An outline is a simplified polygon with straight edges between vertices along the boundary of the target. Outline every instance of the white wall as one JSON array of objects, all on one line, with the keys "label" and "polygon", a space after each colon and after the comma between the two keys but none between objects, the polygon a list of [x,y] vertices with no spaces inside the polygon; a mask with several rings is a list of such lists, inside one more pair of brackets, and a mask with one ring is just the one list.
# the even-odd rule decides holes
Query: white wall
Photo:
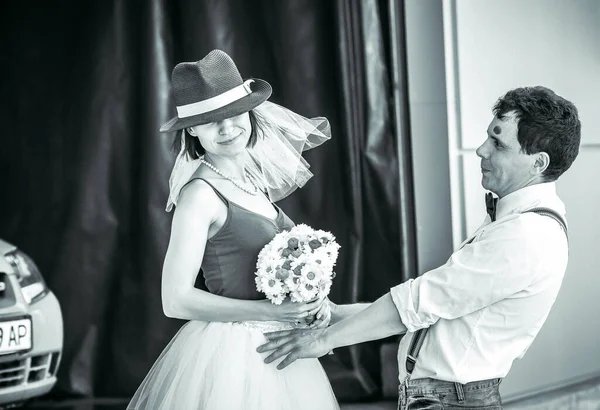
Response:
[{"label": "white wall", "polygon": [[509,89],[529,85],[544,85],[575,103],[579,109],[583,127],[581,153],[574,165],[558,182],[558,191],[567,206],[570,235],[570,261],[560,294],[544,327],[524,358],[516,363],[501,387],[505,397],[509,398],[563,384],[600,372],[600,299],[597,295],[600,286],[598,241],[600,234],[600,221],[597,211],[600,207],[600,53],[600,0],[448,0],[443,3],[448,114],[448,146],[450,170],[454,245],[477,227],[485,215],[478,160],[474,151],[483,140],[491,117],[491,108],[496,99]]},{"label": "white wall", "polygon": [[452,241],[450,203],[450,179],[448,175],[449,164],[446,93],[444,59],[444,42],[442,20],[442,6],[440,0],[407,0],[405,12],[411,135],[415,188],[415,203],[418,257],[417,266],[420,274],[444,264],[453,250]]}]

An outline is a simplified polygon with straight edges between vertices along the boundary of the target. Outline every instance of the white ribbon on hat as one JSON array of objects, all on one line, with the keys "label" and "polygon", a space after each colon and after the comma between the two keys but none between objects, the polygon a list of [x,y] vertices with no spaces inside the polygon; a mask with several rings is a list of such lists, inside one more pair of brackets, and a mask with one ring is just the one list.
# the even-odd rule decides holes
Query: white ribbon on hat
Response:
[{"label": "white ribbon on hat", "polygon": [[230,90],[211,98],[194,103],[176,107],[179,118],[184,118],[206,113],[221,108],[238,100],[252,93],[250,86],[250,84],[255,81],[251,79],[246,81],[242,84]]}]

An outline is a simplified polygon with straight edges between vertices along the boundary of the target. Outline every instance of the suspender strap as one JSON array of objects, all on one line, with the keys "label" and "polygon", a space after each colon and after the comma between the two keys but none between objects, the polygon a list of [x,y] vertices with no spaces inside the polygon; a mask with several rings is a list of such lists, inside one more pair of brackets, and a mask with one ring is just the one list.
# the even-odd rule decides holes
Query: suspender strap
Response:
[{"label": "suspender strap", "polygon": [[[423,344],[428,328],[423,328],[416,331],[413,335],[406,360],[405,365],[408,379],[414,370],[417,360],[419,352]],[[552,218],[558,222],[568,239],[568,235],[567,226],[563,218],[555,211],[549,208],[539,207],[524,211],[527,212],[532,212],[543,216],[547,216]],[[471,243],[473,239],[471,239],[467,244]]]},{"label": "suspender strap", "polygon": [[562,217],[555,211],[549,208],[542,207],[534,208],[524,212],[532,212],[543,216],[547,216],[557,221],[563,230],[568,239],[568,232],[566,223]]},{"label": "suspender strap", "polygon": [[427,328],[423,328],[425,329],[420,329],[415,332],[412,338],[405,364],[407,375],[410,376],[414,369],[418,356],[420,350],[422,346],[427,332]]}]

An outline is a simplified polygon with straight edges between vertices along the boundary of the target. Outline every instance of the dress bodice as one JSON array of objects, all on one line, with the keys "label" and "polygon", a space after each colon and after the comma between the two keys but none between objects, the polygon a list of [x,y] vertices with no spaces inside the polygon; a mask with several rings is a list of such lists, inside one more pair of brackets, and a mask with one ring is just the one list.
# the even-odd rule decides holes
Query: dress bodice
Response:
[{"label": "dress bodice", "polygon": [[276,234],[284,230],[291,229],[295,224],[276,204],[277,216],[274,220],[251,211],[229,200],[207,181],[203,179],[226,204],[228,211],[225,223],[217,233],[207,241],[202,266],[206,287],[211,293],[232,298],[250,300],[265,299],[264,295],[256,290],[255,279],[255,273],[258,254],[265,245],[271,241]]}]

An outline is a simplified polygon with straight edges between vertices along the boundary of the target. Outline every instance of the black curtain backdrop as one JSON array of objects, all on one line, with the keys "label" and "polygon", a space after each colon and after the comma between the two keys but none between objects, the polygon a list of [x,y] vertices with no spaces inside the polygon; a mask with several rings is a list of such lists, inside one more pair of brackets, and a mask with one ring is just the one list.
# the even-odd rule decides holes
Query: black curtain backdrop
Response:
[{"label": "black curtain backdrop", "polygon": [[[101,1],[57,0],[53,1],[3,1],[0,21],[1,141],[0,162],[3,183],[0,204],[0,237],[20,247],[37,261],[46,280],[61,302],[65,325],[64,350],[55,395],[130,397],[166,344],[183,323],[163,316],[160,298],[160,275],[169,235],[171,216],[164,211],[174,154],[170,149],[173,137],[159,134],[159,125],[175,114],[168,80],[176,62],[197,60],[216,47],[231,54],[244,77],[259,77],[273,84],[272,100],[306,116],[326,116],[332,124],[333,140],[305,155],[315,176],[306,186],[279,204],[294,220],[334,232],[342,246],[330,299],[337,303],[375,300],[395,285],[414,275],[414,223],[404,66],[403,24],[394,8],[402,12],[402,3],[391,0],[177,0]],[[342,349],[322,360],[339,400],[356,400],[376,396],[380,387],[378,342]]]}]

